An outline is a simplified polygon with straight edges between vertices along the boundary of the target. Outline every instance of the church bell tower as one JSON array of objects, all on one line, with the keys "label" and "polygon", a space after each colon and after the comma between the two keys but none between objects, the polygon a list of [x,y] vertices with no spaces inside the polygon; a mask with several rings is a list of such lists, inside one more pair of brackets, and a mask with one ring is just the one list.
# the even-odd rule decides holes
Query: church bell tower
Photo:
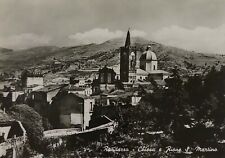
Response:
[{"label": "church bell tower", "polygon": [[125,42],[125,46],[120,48],[120,80],[123,82],[128,82],[129,78],[128,79],[129,75],[129,64],[130,66],[129,61],[130,45],[130,33],[128,29],[126,40]]}]

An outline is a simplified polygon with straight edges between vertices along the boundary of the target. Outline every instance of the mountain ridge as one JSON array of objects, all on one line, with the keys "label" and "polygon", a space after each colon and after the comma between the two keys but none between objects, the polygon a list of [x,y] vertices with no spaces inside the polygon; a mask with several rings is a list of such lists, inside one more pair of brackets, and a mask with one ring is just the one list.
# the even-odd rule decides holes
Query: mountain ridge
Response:
[{"label": "mountain ridge", "polygon": [[[58,60],[62,62],[69,62],[76,61],[83,57],[96,60],[98,65],[102,65],[106,63],[110,65],[115,65],[119,63],[119,47],[124,46],[125,40],[124,38],[117,38],[115,39],[111,39],[99,44],[93,44],[95,43],[85,45],[71,46],[67,47],[47,46],[34,47],[22,50],[0,51],[0,71],[11,71],[15,70],[22,69],[32,66],[33,67],[40,65],[45,65],[55,60]],[[206,62],[210,65],[217,63],[215,62],[224,63],[223,55],[210,54],[206,54],[190,51],[175,47],[169,46],[152,41],[139,37],[132,37],[131,40],[131,45],[134,46],[140,47],[144,50],[147,45],[150,44],[152,45],[152,50],[156,53],[159,60],[161,60],[160,65],[162,69],[165,69],[172,66],[176,65],[184,67],[188,64],[204,66]],[[9,48],[5,50],[10,50]]]}]

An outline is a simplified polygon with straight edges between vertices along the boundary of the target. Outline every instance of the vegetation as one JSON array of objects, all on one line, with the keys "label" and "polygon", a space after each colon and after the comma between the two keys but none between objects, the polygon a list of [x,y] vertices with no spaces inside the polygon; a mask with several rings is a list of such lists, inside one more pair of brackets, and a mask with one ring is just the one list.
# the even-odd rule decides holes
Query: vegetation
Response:
[{"label": "vegetation", "polygon": [[[225,98],[224,96],[225,92],[225,70],[223,66],[220,71],[216,71],[214,66],[209,73],[205,76],[190,76],[187,82],[182,81],[176,69],[174,69],[173,74],[171,78],[166,79],[166,88],[157,90],[152,94],[148,94],[143,98],[141,103],[139,106],[140,110],[134,110],[139,111],[143,118],[152,118],[149,120],[156,120],[155,125],[164,131],[171,133],[176,133],[173,135],[177,138],[181,138],[190,139],[183,136],[185,130],[184,125],[192,126],[200,129],[200,127],[205,129],[206,134],[208,131],[208,139],[218,139],[222,136],[219,129],[224,126],[225,122],[225,104],[224,106]],[[209,129],[211,129],[212,133],[216,134],[216,137],[210,135]],[[207,125],[207,123],[211,123],[211,126]],[[199,130],[199,135],[203,134]],[[193,134],[191,137],[195,137]],[[204,141],[208,141],[206,138]],[[193,141],[188,143],[194,143]],[[195,140],[193,138],[190,140]]]},{"label": "vegetation", "polygon": [[[218,140],[224,139],[225,133],[224,129],[225,119],[224,95],[225,93],[225,70],[223,66],[219,72],[213,68],[211,70],[206,76],[190,76],[186,82],[183,81],[180,76],[177,69],[173,69],[173,75],[166,80],[166,87],[164,88],[155,87],[154,93],[146,93],[137,107],[125,106],[111,108],[102,110],[95,108],[93,115],[104,114],[112,118],[114,117],[119,123],[119,125],[115,132],[111,135],[103,135],[98,140],[91,143],[77,145],[74,154],[82,157],[100,156],[118,157],[169,157],[191,157],[184,154],[178,155],[174,152],[165,152],[166,147],[171,146],[180,147],[183,149],[189,146],[193,149],[198,146],[205,147],[213,147],[218,149],[218,152],[210,153],[204,153],[198,152],[190,156],[192,157],[224,157],[225,148],[224,145],[219,144]],[[113,151],[104,151],[106,146],[111,147],[124,148],[128,148],[128,151],[123,152]],[[157,148],[156,152],[143,152],[138,150],[139,146],[144,146],[148,148]],[[149,132],[162,130],[164,134],[156,135],[150,135]],[[164,149],[164,152],[157,152],[159,148]]]},{"label": "vegetation", "polygon": [[29,141],[30,146],[37,151],[39,151],[43,150],[44,146],[42,146],[43,133],[44,129],[43,128],[42,117],[32,108],[27,105],[23,104],[19,104],[21,105],[15,105],[11,107],[10,112],[10,116],[11,116],[15,119],[21,121],[24,126],[24,127],[26,130]]}]

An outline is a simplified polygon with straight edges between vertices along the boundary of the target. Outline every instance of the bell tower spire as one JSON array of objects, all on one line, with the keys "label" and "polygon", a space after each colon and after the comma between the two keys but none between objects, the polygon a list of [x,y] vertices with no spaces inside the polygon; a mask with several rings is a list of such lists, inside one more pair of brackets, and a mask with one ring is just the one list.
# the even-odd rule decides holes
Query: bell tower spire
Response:
[{"label": "bell tower spire", "polygon": [[120,48],[120,80],[123,82],[128,82],[129,78],[128,79],[129,75],[129,62],[130,46],[130,35],[129,28],[127,34],[127,35],[125,43],[125,46]]},{"label": "bell tower spire", "polygon": [[129,48],[131,43],[130,42],[130,30],[129,32],[130,28],[129,27],[127,34],[125,44],[125,48]]}]

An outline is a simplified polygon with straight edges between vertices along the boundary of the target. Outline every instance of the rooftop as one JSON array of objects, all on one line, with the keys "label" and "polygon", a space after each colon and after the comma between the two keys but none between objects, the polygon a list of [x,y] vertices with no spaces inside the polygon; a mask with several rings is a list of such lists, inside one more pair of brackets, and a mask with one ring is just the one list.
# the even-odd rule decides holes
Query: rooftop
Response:
[{"label": "rooftop", "polygon": [[157,58],[155,53],[150,50],[145,51],[142,55],[141,54],[140,60],[146,60],[153,61],[157,61]]},{"label": "rooftop", "polygon": [[85,90],[85,88],[74,86],[76,85],[66,85],[68,86],[64,87],[64,90],[77,91],[81,91]]},{"label": "rooftop", "polygon": [[37,90],[37,91],[42,92],[50,92],[55,90],[60,89],[66,85],[49,85],[47,86],[46,86],[42,88]]},{"label": "rooftop", "polygon": [[171,74],[169,72],[162,70],[153,70],[148,73],[150,74]]},{"label": "rooftop", "polygon": [[147,73],[146,71],[141,69],[137,69],[136,72],[138,75],[148,75],[148,71]]},{"label": "rooftop", "polygon": [[70,93],[68,94],[72,94],[80,98],[85,99],[92,99],[94,98],[89,96],[78,94]]},{"label": "rooftop", "polygon": [[99,73],[109,72],[110,73],[115,73],[115,71],[113,69],[109,68],[106,66],[105,66],[101,69],[99,69]]}]

